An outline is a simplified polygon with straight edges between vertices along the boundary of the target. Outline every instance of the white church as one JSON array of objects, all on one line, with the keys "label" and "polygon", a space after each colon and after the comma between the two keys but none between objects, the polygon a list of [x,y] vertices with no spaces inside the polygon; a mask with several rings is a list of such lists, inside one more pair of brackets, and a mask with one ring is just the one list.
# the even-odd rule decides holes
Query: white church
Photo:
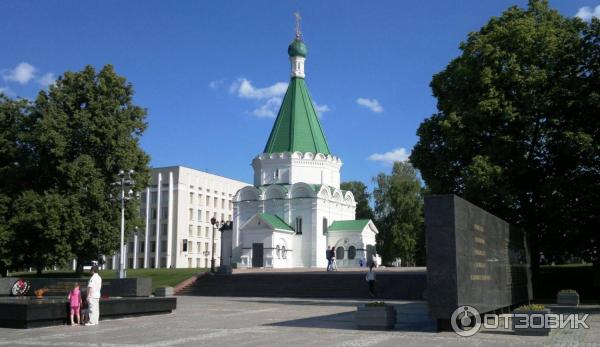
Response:
[{"label": "white church", "polygon": [[355,220],[356,205],[352,192],[340,190],[340,170],[343,162],[331,152],[306,86],[304,67],[307,51],[297,24],[295,40],[287,47],[291,65],[291,80],[263,152],[253,159],[254,185],[241,188],[233,198],[233,225],[231,231],[223,233],[223,249],[222,260],[224,264],[235,264],[241,268],[262,267],[271,268],[314,267],[323,268],[327,266],[326,249],[335,248],[337,267],[359,267],[359,260],[370,261],[376,257],[375,248],[377,229],[372,220]]}]

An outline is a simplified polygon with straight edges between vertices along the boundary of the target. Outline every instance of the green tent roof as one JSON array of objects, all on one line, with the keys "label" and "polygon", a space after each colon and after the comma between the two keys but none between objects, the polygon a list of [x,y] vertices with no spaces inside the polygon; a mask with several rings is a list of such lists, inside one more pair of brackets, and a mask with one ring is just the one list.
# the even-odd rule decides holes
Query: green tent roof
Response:
[{"label": "green tent roof", "polygon": [[262,213],[261,212],[260,217],[261,218],[267,222],[275,229],[279,229],[293,232],[294,231],[291,226],[290,226],[284,221],[279,217],[275,215],[267,213]]},{"label": "green tent roof", "polygon": [[365,227],[371,220],[365,219],[359,220],[342,220],[333,222],[329,228],[328,227],[328,232],[337,231],[362,231]]},{"label": "green tent roof", "polygon": [[317,153],[322,153],[329,156],[331,153],[306,86],[304,78],[295,77],[291,79],[276,120],[263,153],[293,152],[295,151]]}]

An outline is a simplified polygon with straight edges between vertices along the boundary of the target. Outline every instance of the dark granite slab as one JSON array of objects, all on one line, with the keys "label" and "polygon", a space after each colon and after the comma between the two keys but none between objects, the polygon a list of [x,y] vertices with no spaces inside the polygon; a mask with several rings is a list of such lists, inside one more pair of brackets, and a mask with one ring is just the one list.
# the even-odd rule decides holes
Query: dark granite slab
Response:
[{"label": "dark granite slab", "polygon": [[[146,297],[151,295],[152,285],[152,278],[127,278],[125,279],[103,279],[101,292],[103,296],[116,297]],[[26,281],[30,283],[31,287],[27,295],[33,296],[35,290],[43,288],[48,289],[44,296],[66,296],[73,287],[75,282],[79,283],[82,291],[86,290],[89,279],[85,278],[75,279],[77,278],[27,278]],[[15,282],[18,278],[9,278],[0,278],[0,296],[5,295],[10,295],[10,290]]]},{"label": "dark granite slab", "polygon": [[[42,299],[38,299],[30,297],[2,297],[0,300],[0,327],[15,328],[30,328],[66,324],[69,319],[69,304],[67,300],[61,297],[47,297]],[[176,309],[177,299],[174,297],[141,297],[137,298],[112,298],[100,300],[100,319],[146,315],[169,313]]]},{"label": "dark granite slab", "polygon": [[449,319],[456,308],[463,305],[473,306],[482,313],[489,312],[522,303],[526,303],[532,299],[530,260],[527,244],[526,234],[499,218],[455,195],[441,195],[425,197],[425,216],[427,251],[427,295],[432,317],[436,319]]}]

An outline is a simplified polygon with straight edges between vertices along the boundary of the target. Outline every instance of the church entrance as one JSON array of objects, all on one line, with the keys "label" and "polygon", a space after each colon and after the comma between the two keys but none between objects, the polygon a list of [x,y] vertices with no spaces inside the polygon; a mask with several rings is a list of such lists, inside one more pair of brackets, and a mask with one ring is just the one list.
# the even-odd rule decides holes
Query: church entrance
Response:
[{"label": "church entrance", "polygon": [[264,266],[263,261],[263,251],[264,247],[263,243],[253,243],[252,246],[252,267],[257,268],[263,267]]}]

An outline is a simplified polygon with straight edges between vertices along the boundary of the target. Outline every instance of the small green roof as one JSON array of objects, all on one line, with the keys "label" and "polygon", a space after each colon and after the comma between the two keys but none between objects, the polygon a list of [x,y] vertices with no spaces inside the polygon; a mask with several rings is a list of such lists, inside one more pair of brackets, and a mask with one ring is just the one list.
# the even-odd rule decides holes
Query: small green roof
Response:
[{"label": "small green roof", "polygon": [[329,156],[331,153],[306,86],[304,78],[293,77],[289,84],[277,117],[264,150],[264,153],[295,152],[295,151],[317,153],[321,153]]},{"label": "small green roof", "polygon": [[293,232],[295,230],[279,217],[275,215],[267,213],[260,213],[260,218],[264,220],[270,224],[274,229],[279,229]]},{"label": "small green roof", "polygon": [[369,219],[363,219],[359,220],[342,220],[333,222],[328,228],[328,232],[337,231],[362,231],[367,225],[370,221]]},{"label": "small green roof", "polygon": [[297,38],[288,46],[288,54],[290,57],[299,56],[306,57],[307,53],[307,48],[305,44],[301,39]]}]

